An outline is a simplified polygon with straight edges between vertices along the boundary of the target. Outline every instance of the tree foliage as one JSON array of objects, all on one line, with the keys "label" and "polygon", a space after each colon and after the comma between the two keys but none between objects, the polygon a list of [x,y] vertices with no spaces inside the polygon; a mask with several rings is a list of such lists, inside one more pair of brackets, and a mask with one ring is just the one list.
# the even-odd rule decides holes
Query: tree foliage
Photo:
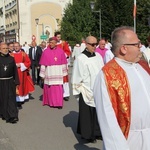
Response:
[{"label": "tree foliage", "polygon": [[[74,0],[72,4],[68,4],[64,12],[65,12],[61,22],[61,31],[64,39],[68,40],[69,41],[73,41],[80,42],[82,37],[85,37],[89,35],[93,35],[97,37],[98,39],[99,35],[99,23],[100,23],[99,19],[99,14],[97,13],[92,12],[90,6],[90,0]],[[111,36],[111,32],[117,27],[122,26],[132,26],[134,25],[133,14],[133,8],[134,0],[96,0],[95,7],[95,11],[97,11],[101,9],[101,25],[102,37],[104,37],[110,39]],[[142,41],[146,41],[146,39],[150,34],[150,28],[148,25],[148,19],[150,16],[150,1],[144,0],[137,0],[137,8],[136,23],[137,27],[136,30],[139,37]]]},{"label": "tree foliage", "polygon": [[88,36],[90,34],[91,34],[92,29],[95,23],[95,18],[93,18],[92,12],[91,12],[88,0],[74,0],[73,5],[72,4],[68,4],[68,7],[65,9],[63,19],[62,17],[61,27],[61,31],[62,35],[66,40],[80,42],[82,38]]},{"label": "tree foliage", "polygon": [[148,19],[150,16],[150,1],[144,0],[138,0],[137,3],[137,22],[136,20],[137,28],[137,33],[139,36],[139,37],[144,44],[146,44],[147,37],[150,36],[150,26],[148,26]]}]

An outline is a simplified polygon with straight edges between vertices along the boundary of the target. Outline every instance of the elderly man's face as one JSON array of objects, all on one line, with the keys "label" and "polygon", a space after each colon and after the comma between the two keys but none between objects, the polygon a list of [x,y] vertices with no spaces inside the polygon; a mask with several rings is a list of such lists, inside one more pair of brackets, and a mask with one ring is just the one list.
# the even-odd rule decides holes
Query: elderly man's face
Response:
[{"label": "elderly man's face", "polygon": [[102,50],[105,49],[106,42],[104,41],[106,40],[100,40],[99,43],[100,50],[101,48]]},{"label": "elderly man's face", "polygon": [[19,51],[21,47],[20,46],[18,43],[14,43],[14,49],[15,51]]},{"label": "elderly man's face", "polygon": [[57,42],[55,40],[51,40],[50,42],[49,40],[49,45],[52,50],[55,46],[56,47]]},{"label": "elderly man's face", "polygon": [[142,46],[140,41],[135,33],[132,31],[126,30],[128,31],[125,31],[127,35],[126,34],[127,38],[123,40],[125,41],[124,42],[121,47],[121,52],[122,52],[124,56],[123,55],[124,60],[131,62],[138,62],[140,59],[142,55],[140,50],[141,46]]},{"label": "elderly man's face", "polygon": [[7,44],[1,44],[0,48],[0,52],[3,54],[7,54],[8,52],[8,48]]}]

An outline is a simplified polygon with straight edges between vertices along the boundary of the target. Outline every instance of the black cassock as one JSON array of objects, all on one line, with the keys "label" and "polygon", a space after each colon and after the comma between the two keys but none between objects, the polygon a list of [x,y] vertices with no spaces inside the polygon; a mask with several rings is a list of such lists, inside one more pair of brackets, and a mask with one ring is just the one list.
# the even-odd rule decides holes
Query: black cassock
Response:
[{"label": "black cassock", "polygon": [[[92,142],[93,141],[97,139],[101,139],[102,137],[100,129],[98,122],[96,111],[96,108],[94,107],[88,106],[84,101],[82,94],[80,92],[79,99],[79,114],[78,118],[77,133],[81,135],[82,137],[83,138],[88,140]],[[92,54],[86,50],[85,49],[82,53],[86,55],[88,57],[94,57],[95,55],[95,53]]]},{"label": "black cassock", "polygon": [[13,57],[8,54],[6,55],[4,55],[0,53],[0,116],[7,121],[12,118],[18,118],[18,112],[16,100],[16,85],[20,84],[19,83],[19,79],[17,70],[15,61]]}]

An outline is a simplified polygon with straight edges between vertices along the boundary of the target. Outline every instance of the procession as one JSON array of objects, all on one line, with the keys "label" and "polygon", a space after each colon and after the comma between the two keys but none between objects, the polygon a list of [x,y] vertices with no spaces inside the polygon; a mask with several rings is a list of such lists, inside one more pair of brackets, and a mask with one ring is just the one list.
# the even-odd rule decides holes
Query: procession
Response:
[{"label": "procession", "polygon": [[[45,14],[37,18],[34,10],[40,6],[40,2],[35,5],[30,2],[31,10],[32,15],[24,16],[32,19],[35,18],[31,23],[29,28],[31,32],[24,32],[23,28],[19,28],[15,30],[15,34],[10,32],[0,34],[0,125],[0,132],[2,137],[0,139],[0,148],[4,150],[39,150],[58,149],[70,150],[74,149],[79,150],[139,150],[149,150],[150,146],[149,142],[150,122],[150,33],[145,31],[149,28],[149,20],[144,32],[139,32],[140,28],[136,21],[137,10],[136,5],[136,0],[134,0],[133,15],[133,26],[128,23],[121,24],[112,27],[107,35],[102,26],[102,16],[101,9],[94,12],[94,5],[100,3],[90,2],[91,6],[89,17],[93,15],[93,12],[99,13],[99,29],[93,31],[92,22],[93,17],[89,22],[89,28],[83,28],[84,32],[78,31],[74,28],[72,31],[68,32],[70,25],[65,22],[67,17],[67,8],[75,7],[79,7],[76,2],[68,2],[66,6],[64,1],[59,1],[64,12],[64,16],[59,19],[48,14],[49,10],[47,6],[58,8],[58,4],[54,4],[50,2],[43,2],[41,5],[45,6]],[[6,5],[6,16],[5,21],[6,27],[12,29],[7,25],[10,15],[9,10],[11,7],[15,20],[19,21],[15,16],[17,11],[23,6],[23,3],[15,2],[11,1],[10,6]],[[39,22],[42,17],[46,19],[40,24]],[[2,1],[3,5],[7,4],[7,1]],[[20,26],[14,24],[14,27]],[[85,7],[89,8],[89,4]],[[23,13],[22,9],[19,13]],[[41,30],[38,26],[42,26]]]}]

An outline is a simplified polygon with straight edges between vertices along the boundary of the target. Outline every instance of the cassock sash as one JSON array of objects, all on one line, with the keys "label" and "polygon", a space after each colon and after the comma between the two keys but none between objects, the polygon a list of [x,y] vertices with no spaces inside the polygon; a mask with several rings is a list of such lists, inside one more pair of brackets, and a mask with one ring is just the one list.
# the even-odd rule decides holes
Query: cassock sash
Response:
[{"label": "cassock sash", "polygon": [[150,68],[148,64],[145,60],[140,60],[138,63],[146,70],[149,75],[150,75]]},{"label": "cassock sash", "polygon": [[130,97],[131,99],[130,93],[130,89],[126,74],[124,70],[119,65],[115,60],[116,59],[113,59],[107,63],[102,69],[103,70],[106,82],[106,84],[112,105],[115,112],[116,117],[119,125],[126,139],[127,139],[129,132],[130,125],[131,119],[131,102]]}]

